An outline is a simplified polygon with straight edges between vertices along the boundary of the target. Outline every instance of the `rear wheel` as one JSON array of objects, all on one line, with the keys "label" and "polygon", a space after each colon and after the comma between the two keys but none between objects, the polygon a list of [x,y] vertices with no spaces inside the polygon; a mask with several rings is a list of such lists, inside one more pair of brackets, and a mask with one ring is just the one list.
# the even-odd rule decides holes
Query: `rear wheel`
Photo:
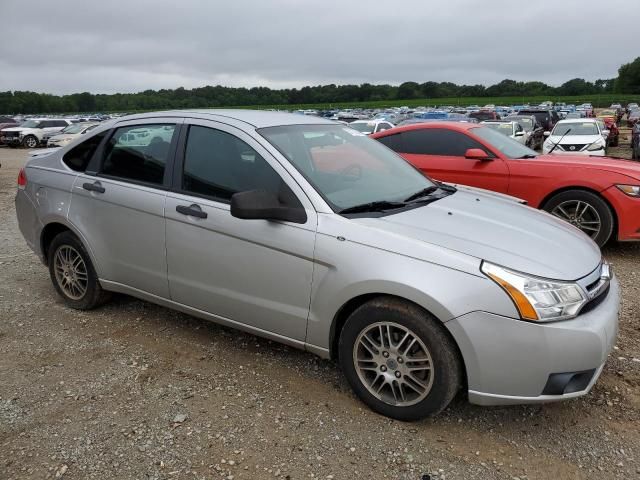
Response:
[{"label": "rear wheel", "polygon": [[462,381],[462,363],[455,345],[438,320],[413,304],[395,298],[381,297],[358,308],[347,320],[341,333],[339,343],[339,358],[341,366],[351,386],[360,399],[376,412],[402,421],[411,421],[439,413],[449,404],[459,389]]},{"label": "rear wheel", "polygon": [[56,290],[67,306],[81,310],[88,310],[100,305],[108,299],[108,293],[103,290],[100,285],[92,263],[84,247],[74,234],[70,232],[62,232],[53,239],[48,251],[48,260],[50,276]]},{"label": "rear wheel", "polygon": [[34,136],[32,135],[27,135],[23,140],[23,146],[27,148],[35,148],[37,147],[39,143],[38,139]]},{"label": "rear wheel", "polygon": [[606,244],[613,234],[614,223],[614,217],[611,209],[605,201],[595,193],[579,190],[569,190],[558,194],[553,197],[544,205],[543,209],[555,216],[577,227],[590,237],[601,247]]}]

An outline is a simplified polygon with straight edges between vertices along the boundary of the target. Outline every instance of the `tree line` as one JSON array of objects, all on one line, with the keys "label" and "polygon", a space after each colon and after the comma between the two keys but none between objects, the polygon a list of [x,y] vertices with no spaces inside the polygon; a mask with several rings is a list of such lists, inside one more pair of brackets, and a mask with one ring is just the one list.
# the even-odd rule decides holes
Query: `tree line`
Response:
[{"label": "tree line", "polygon": [[56,95],[26,91],[12,91],[0,92],[0,113],[9,114],[111,112],[125,112],[143,110],[240,106],[322,104],[422,99],[488,97],[574,96],[618,93],[627,94],[640,94],[640,56],[632,62],[620,67],[618,77],[614,79],[600,79],[592,82],[579,78],[571,79],[557,88],[538,81],[523,82],[507,79],[490,86],[478,85],[458,85],[454,83],[429,81],[422,83],[409,81],[396,86],[364,83],[360,85],[334,85],[306,86],[299,89],[271,89],[266,87],[238,88],[219,86],[208,86],[190,89],[183,88],[151,90],[135,93],[95,94],[87,92],[64,95]]}]

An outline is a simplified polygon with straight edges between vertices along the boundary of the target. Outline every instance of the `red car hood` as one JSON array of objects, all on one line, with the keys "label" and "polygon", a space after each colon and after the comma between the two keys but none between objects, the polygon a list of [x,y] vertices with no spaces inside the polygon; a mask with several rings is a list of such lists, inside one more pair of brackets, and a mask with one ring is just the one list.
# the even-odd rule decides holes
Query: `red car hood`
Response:
[{"label": "red car hood", "polygon": [[577,155],[573,156],[565,155],[541,155],[532,160],[536,162],[577,167],[588,169],[603,170],[618,173],[635,179],[640,181],[640,163],[635,161],[605,157],[600,157],[584,155]]}]

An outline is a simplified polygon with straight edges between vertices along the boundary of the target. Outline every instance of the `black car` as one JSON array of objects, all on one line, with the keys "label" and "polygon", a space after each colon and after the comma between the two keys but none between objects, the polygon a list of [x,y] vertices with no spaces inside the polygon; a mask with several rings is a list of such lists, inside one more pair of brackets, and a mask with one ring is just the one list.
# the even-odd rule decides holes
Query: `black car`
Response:
[{"label": "black car", "polygon": [[558,114],[555,110],[549,109],[525,109],[519,111],[517,115],[530,116],[534,116],[545,131],[551,131],[556,123],[561,119]]},{"label": "black car", "polygon": [[516,114],[518,115],[508,115],[504,120],[517,121],[526,132],[531,132],[527,141],[526,146],[535,150],[537,149],[541,149],[545,139],[544,134],[545,130],[534,115]]}]

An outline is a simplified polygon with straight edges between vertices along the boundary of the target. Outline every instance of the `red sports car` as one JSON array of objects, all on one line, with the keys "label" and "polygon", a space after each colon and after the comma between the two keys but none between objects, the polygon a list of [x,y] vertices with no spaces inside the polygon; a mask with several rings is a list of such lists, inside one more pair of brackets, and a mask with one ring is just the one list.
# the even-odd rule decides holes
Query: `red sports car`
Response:
[{"label": "red sports car", "polygon": [[436,122],[403,126],[371,135],[401,155],[426,174],[438,180],[482,188],[518,197],[527,201],[530,206],[543,209],[573,224],[587,234],[602,247],[611,237],[622,241],[640,240],[640,163],[603,157],[541,155],[499,132],[477,124]]}]

